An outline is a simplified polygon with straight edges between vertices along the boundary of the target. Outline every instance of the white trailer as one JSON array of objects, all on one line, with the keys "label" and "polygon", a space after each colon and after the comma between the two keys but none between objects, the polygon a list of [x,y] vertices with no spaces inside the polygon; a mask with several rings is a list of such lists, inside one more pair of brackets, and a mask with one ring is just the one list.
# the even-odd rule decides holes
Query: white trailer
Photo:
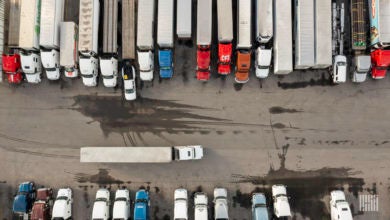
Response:
[{"label": "white trailer", "polygon": [[232,41],[233,39],[233,23],[232,4],[232,0],[217,0],[217,9],[218,29],[218,41],[221,43],[227,43]]},{"label": "white trailer", "polygon": [[41,0],[41,12],[40,35],[41,58],[44,69],[45,67],[47,78],[50,80],[58,80],[60,77],[60,54],[59,50],[60,44],[60,24],[63,20],[64,14],[64,0],[58,0],[55,1],[51,0]]},{"label": "white trailer", "polygon": [[315,64],[314,36],[314,0],[295,0],[295,13],[294,20],[295,33],[294,31],[295,39],[295,69],[306,69],[314,66]]},{"label": "white trailer", "polygon": [[192,0],[180,0],[178,1],[177,2],[177,13],[176,22],[177,20],[176,27],[176,31],[178,38],[191,39],[192,31]]},{"label": "white trailer", "polygon": [[202,146],[198,145],[192,145],[188,146],[159,147],[82,147],[80,150],[80,162],[93,163],[167,163],[171,162],[175,160],[179,161],[186,160],[198,160],[203,158],[203,150]]},{"label": "white trailer", "polygon": [[260,43],[268,43],[273,36],[273,0],[256,0],[256,40]]},{"label": "white trailer", "polygon": [[[0,53],[3,54],[4,52],[4,36],[5,14],[5,3],[4,1],[0,1]],[[2,59],[0,59],[0,82],[2,82]]]},{"label": "white trailer", "polygon": [[174,16],[173,12],[174,6],[174,0],[159,0],[158,3],[158,16],[157,37],[157,44],[162,48],[173,48],[174,41],[173,34],[173,20]]},{"label": "white trailer", "polygon": [[65,76],[70,78],[74,78],[78,76],[78,26],[73,22],[61,22],[60,25],[60,66],[64,68]]},{"label": "white trailer", "polygon": [[80,67],[80,72],[85,86],[97,86],[98,66],[98,60],[97,56],[98,52],[98,37],[99,19],[99,15],[100,5],[99,0],[80,0],[79,17],[79,46],[78,44],[80,55],[79,61]]},{"label": "white trailer", "polygon": [[153,29],[154,31],[154,17],[155,15],[154,10],[155,4],[155,0],[143,0],[138,2],[138,9],[137,13],[138,17],[137,22],[137,50],[138,62],[140,70],[140,79],[144,81],[150,81],[153,79],[154,65],[154,37],[153,39],[154,34]]},{"label": "white trailer", "polygon": [[274,28],[274,74],[287,74],[293,71],[292,59],[292,26],[291,5],[291,1],[276,0],[274,6],[274,19],[275,23]]},{"label": "white trailer", "polygon": [[238,35],[237,44],[237,49],[242,50],[240,49],[248,50],[252,47],[251,40],[251,20],[252,16],[251,15],[251,0],[239,0],[237,1],[238,7],[238,25],[237,23],[238,28],[238,32],[237,37]]},{"label": "white trailer", "polygon": [[9,5],[10,6],[9,11],[9,16],[8,35],[8,47],[13,48],[14,48],[18,47],[19,43],[20,20],[20,1],[22,0],[10,0]]},{"label": "white trailer", "polygon": [[315,0],[315,32],[314,31],[315,37],[315,64],[314,68],[329,68],[332,64],[332,0]]},{"label": "white trailer", "polygon": [[22,50],[21,55],[21,63],[24,74],[25,73],[27,81],[30,83],[37,83],[41,82],[41,71],[42,73],[41,59],[39,55],[39,49],[40,27],[41,5],[41,0],[31,0],[29,1],[21,1],[20,11],[20,15],[19,46]]},{"label": "white trailer", "polygon": [[118,0],[104,0],[104,8],[103,39],[103,53],[100,57],[100,70],[102,75],[103,81],[104,86],[109,87],[114,87],[117,85],[118,67],[118,58],[117,54],[118,50],[117,38],[118,10]]},{"label": "white trailer", "polygon": [[211,45],[212,35],[212,1],[208,0],[198,0],[198,4],[197,11],[198,12],[197,17],[197,39],[196,41],[198,46],[209,46]]}]

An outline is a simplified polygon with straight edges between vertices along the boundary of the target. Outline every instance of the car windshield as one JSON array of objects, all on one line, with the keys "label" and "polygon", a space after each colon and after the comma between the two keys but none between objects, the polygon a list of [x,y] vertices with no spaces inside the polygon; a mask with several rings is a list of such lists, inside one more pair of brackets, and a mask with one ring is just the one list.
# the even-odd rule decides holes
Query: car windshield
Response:
[{"label": "car windshield", "polygon": [[147,203],[147,200],[145,199],[138,199],[137,198],[136,203]]},{"label": "car windshield", "polygon": [[109,76],[103,75],[103,78],[106,79],[113,79],[114,77],[114,75],[107,75]]},{"label": "car windshield", "polygon": [[130,94],[134,93],[134,89],[126,89],[125,92],[126,93]]},{"label": "car windshield", "polygon": [[257,65],[258,69],[268,69],[270,67],[266,66],[258,65],[258,67]]},{"label": "car windshield", "polygon": [[255,207],[266,207],[266,205],[264,204],[256,204]]},{"label": "car windshield", "polygon": [[105,198],[98,198],[94,201],[98,202],[99,201],[103,201],[104,202],[108,200]]},{"label": "car windshield", "polygon": [[46,71],[56,71],[56,68],[46,68]]},{"label": "car windshield", "polygon": [[346,62],[338,62],[337,65],[340,66],[345,66],[346,64]]},{"label": "car windshield", "polygon": [[59,196],[59,198],[58,196],[56,200],[65,200],[69,199],[65,196]]},{"label": "car windshield", "polygon": [[276,198],[281,197],[286,197],[286,195],[282,194],[278,194],[275,196]]},{"label": "car windshield", "polygon": [[93,77],[92,73],[91,75],[82,74],[82,77],[87,78],[92,78]]},{"label": "car windshield", "polygon": [[115,201],[127,201],[127,199],[122,197],[123,198],[116,198]]}]

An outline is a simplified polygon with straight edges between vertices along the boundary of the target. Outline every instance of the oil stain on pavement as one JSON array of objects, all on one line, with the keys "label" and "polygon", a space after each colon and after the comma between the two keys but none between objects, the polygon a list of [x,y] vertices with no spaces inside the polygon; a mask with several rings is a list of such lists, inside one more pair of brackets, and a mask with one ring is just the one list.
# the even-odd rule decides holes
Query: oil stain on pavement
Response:
[{"label": "oil stain on pavement", "polygon": [[124,183],[124,181],[113,178],[115,177],[110,176],[108,170],[104,169],[99,169],[99,172],[96,174],[92,175],[81,173],[77,173],[75,176],[76,181],[80,183],[92,183],[100,185],[108,185],[115,184],[119,185]]}]

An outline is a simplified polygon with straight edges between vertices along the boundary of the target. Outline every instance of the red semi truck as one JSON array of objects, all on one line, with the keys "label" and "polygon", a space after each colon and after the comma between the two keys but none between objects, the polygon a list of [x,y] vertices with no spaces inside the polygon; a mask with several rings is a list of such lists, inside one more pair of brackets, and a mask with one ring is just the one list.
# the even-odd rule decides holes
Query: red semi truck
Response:
[{"label": "red semi truck", "polygon": [[222,75],[226,75],[230,74],[231,70],[232,54],[233,29],[232,18],[233,20],[232,11],[232,0],[218,0],[217,3],[218,30],[218,73]]},{"label": "red semi truck", "polygon": [[198,0],[198,4],[197,27],[197,68],[196,73],[197,79],[201,81],[205,81],[209,80],[210,76],[211,45],[212,21],[212,1],[208,0]]}]

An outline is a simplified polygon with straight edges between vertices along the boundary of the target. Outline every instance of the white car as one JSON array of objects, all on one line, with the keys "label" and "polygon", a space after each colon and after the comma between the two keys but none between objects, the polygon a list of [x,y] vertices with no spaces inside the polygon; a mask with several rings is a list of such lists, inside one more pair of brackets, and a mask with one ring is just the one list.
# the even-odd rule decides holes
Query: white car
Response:
[{"label": "white car", "polygon": [[286,186],[279,184],[272,186],[272,193],[274,208],[274,212],[276,216],[276,217],[280,218],[281,217],[287,217],[291,216],[291,212],[290,207],[288,200],[286,188]]},{"label": "white car", "polygon": [[109,211],[110,203],[110,192],[106,189],[99,189],[96,194],[96,198],[93,207],[92,216],[92,220],[106,220],[110,219],[110,209]]},{"label": "white car", "polygon": [[129,220],[130,218],[130,200],[129,191],[126,189],[118,189],[115,194],[115,199],[113,207],[113,219],[116,220],[116,219],[121,220]]},{"label": "white car", "polygon": [[336,55],[334,58],[332,74],[333,82],[336,83],[342,83],[346,82],[347,68],[347,61],[346,56],[342,55]]},{"label": "white car", "polygon": [[215,188],[214,191],[214,204],[215,202],[214,211],[214,219],[217,220],[227,220],[229,219],[228,214],[227,192],[228,191],[224,188]]},{"label": "white car", "polygon": [[331,220],[353,220],[352,214],[348,203],[345,198],[345,196],[344,192],[339,190],[336,190],[331,192],[330,206],[331,210]]},{"label": "white car", "polygon": [[72,190],[69,188],[63,188],[58,191],[56,199],[53,206],[52,213],[52,220],[68,220],[72,219],[72,205],[73,201],[72,194]]},{"label": "white car", "polygon": [[122,77],[124,81],[124,95],[126,100],[130,100],[131,101],[136,99],[136,79],[135,70],[133,66],[129,63],[125,63],[124,67],[122,69]]},{"label": "white car", "polygon": [[208,199],[206,194],[205,193],[197,192],[199,193],[195,193],[194,200],[195,208],[195,212],[194,217],[195,215],[195,220],[208,220]]},{"label": "white car", "polygon": [[174,220],[187,220],[188,218],[188,194],[186,189],[176,189],[174,193]]}]

